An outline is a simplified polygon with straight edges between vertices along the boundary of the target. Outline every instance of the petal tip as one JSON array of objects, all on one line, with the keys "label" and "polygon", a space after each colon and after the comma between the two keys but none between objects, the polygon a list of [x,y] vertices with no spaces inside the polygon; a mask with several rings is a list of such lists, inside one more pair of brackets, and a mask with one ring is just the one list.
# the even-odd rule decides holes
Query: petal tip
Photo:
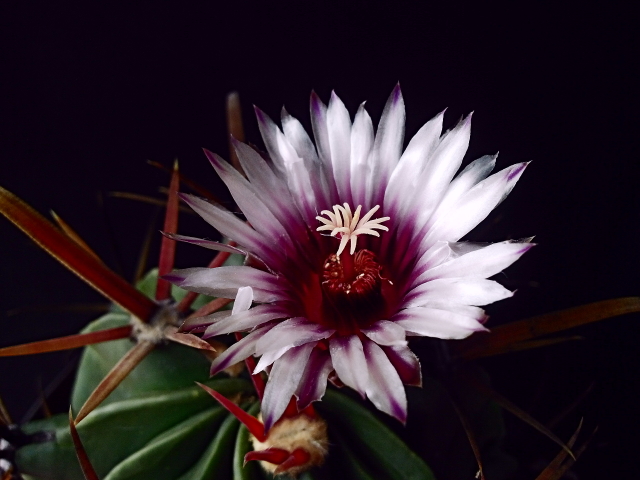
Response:
[{"label": "petal tip", "polygon": [[323,103],[317,94],[314,90],[312,90],[310,99],[311,109],[312,114],[317,115],[321,114],[323,110],[324,105]]},{"label": "petal tip", "polygon": [[253,105],[254,111],[258,122],[263,124],[267,122],[267,117],[265,113],[258,107],[255,105]]},{"label": "petal tip", "polygon": [[407,419],[407,410],[406,406],[401,405],[395,402],[392,406],[392,413],[391,411],[392,416],[398,420],[404,425],[406,425]]},{"label": "petal tip", "polygon": [[218,168],[222,165],[221,164],[222,159],[216,154],[206,149],[203,149],[205,155],[214,168]]},{"label": "petal tip", "polygon": [[392,100],[394,105],[402,101],[403,99],[402,93],[401,91],[400,82],[398,81],[392,92]]},{"label": "petal tip", "polygon": [[522,255],[524,254],[539,244],[533,243],[527,243],[524,247],[517,252],[518,255]]},{"label": "petal tip", "polygon": [[514,166],[509,172],[507,179],[509,181],[519,178],[519,177],[531,162],[524,162]]},{"label": "petal tip", "polygon": [[160,278],[169,282],[176,285],[181,285],[183,281],[184,283],[185,277],[176,274],[168,273],[170,274],[162,275]]}]

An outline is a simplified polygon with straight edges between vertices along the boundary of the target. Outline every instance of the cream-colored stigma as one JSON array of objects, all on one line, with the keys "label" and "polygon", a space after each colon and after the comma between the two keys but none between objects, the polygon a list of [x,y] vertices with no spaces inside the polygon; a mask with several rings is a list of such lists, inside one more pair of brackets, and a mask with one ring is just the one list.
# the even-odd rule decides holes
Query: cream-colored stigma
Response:
[{"label": "cream-colored stigma", "polygon": [[361,205],[359,205],[353,215],[347,202],[342,205],[333,205],[333,212],[324,209],[321,213],[329,217],[328,219],[321,216],[315,218],[324,224],[316,229],[318,231],[331,231],[331,236],[337,236],[339,233],[341,239],[337,254],[340,255],[350,240],[350,253],[352,256],[355,252],[358,235],[365,234],[373,235],[379,237],[379,233],[375,229],[387,231],[390,230],[385,226],[379,224],[390,219],[390,217],[383,217],[371,220],[371,218],[380,207],[377,205],[373,208],[360,219]]}]

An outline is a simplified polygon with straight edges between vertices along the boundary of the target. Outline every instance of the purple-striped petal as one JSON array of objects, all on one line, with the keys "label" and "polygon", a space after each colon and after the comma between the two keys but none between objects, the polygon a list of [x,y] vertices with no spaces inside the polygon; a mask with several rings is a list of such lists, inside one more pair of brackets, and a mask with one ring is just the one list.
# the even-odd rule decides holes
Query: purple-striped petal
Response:
[{"label": "purple-striped petal", "polygon": [[240,208],[253,228],[258,232],[268,238],[280,238],[279,247],[284,250],[293,253],[292,244],[283,226],[270,210],[255,193],[254,188],[237,170],[217,155],[204,149],[205,154],[220,177],[227,186],[237,204]]},{"label": "purple-striped petal", "polygon": [[265,391],[261,407],[263,420],[265,427],[265,431],[268,432],[276,421],[281,417],[293,395],[297,389],[305,369],[308,359],[315,345],[311,343],[292,348],[274,363]]},{"label": "purple-striped petal", "polygon": [[228,367],[242,361],[253,354],[255,350],[255,345],[260,338],[274,326],[272,325],[267,325],[252,332],[248,335],[232,345],[215,359],[212,363],[210,373],[211,377]]},{"label": "purple-striped petal", "polygon": [[368,368],[364,353],[362,342],[355,334],[350,336],[331,338],[329,343],[331,359],[335,370],[341,381],[355,390],[364,398],[368,382]]},{"label": "purple-striped petal", "polygon": [[405,332],[403,328],[393,322],[386,320],[380,320],[369,327],[361,330],[368,338],[380,345],[391,346],[403,346],[407,344],[405,337]]},{"label": "purple-striped petal", "polygon": [[421,387],[422,383],[421,367],[418,357],[406,346],[383,346],[382,349],[393,366],[396,370],[401,380],[404,384]]},{"label": "purple-striped petal", "polygon": [[239,288],[244,286],[251,285],[253,289],[254,301],[262,303],[266,303],[286,299],[288,291],[279,278],[269,273],[245,266],[227,266],[215,268],[190,268],[179,270],[175,270],[162,278],[187,290],[211,296],[227,298],[235,298]]},{"label": "purple-striped petal", "polygon": [[209,240],[175,234],[165,232],[161,232],[164,236],[173,240],[193,244],[212,250],[246,256],[247,252],[236,247],[226,244]]},{"label": "purple-striped petal", "polygon": [[246,223],[242,221],[230,212],[217,205],[215,205],[195,196],[187,194],[180,194],[180,198],[184,201],[197,213],[224,236],[236,242],[261,258],[266,261],[272,262],[272,267],[276,267],[280,265],[280,255],[267,245],[262,237]]},{"label": "purple-striped petal", "polygon": [[301,247],[302,252],[305,253],[305,246],[309,240],[307,236],[308,222],[316,215],[315,209],[311,212],[304,212],[306,216],[304,222],[299,210],[294,206],[297,202],[300,206],[300,201],[296,201],[289,188],[289,178],[278,177],[258,152],[249,146],[234,140],[233,144],[243,169],[254,188],[256,193],[290,235]]},{"label": "purple-striped petal", "polygon": [[254,106],[254,109],[258,123],[259,129],[270,158],[273,162],[274,169],[281,174],[284,174],[285,170],[285,162],[278,147],[278,133],[281,133],[277,126],[270,117],[261,110]]},{"label": "purple-striped petal", "polygon": [[207,338],[218,335],[249,330],[273,320],[286,317],[288,313],[286,309],[276,305],[267,304],[265,305],[259,305],[249,310],[238,312],[210,324],[203,334],[203,338]]},{"label": "purple-striped petal", "polygon": [[336,331],[311,322],[303,317],[294,317],[280,323],[259,341],[256,347],[256,354],[261,355],[269,351],[278,350],[285,347],[293,347],[301,345],[305,343],[316,342],[332,335]]},{"label": "purple-striped petal", "polygon": [[303,410],[313,402],[320,400],[324,396],[326,389],[328,376],[333,369],[329,352],[318,348],[314,348],[311,353],[305,370],[299,384],[296,394],[298,400],[297,404],[299,410]]},{"label": "purple-striped petal", "polygon": [[185,320],[181,327],[181,330],[189,332],[200,327],[205,327],[215,322],[220,321],[232,315],[230,310],[223,310],[221,311],[217,311],[209,315],[198,317],[189,318]]},{"label": "purple-striped petal", "polygon": [[364,351],[369,372],[369,378],[366,391],[367,396],[378,409],[394,417],[404,424],[407,416],[407,401],[404,387],[398,373],[381,348],[374,342],[365,340],[364,345]]},{"label": "purple-striped petal", "polygon": [[256,193],[280,221],[282,225],[289,227],[294,226],[299,229],[302,226],[301,221],[295,210],[290,207],[293,202],[293,198],[287,186],[286,181],[276,175],[259,153],[249,146],[243,143],[234,140],[233,144],[243,169],[254,188]]}]

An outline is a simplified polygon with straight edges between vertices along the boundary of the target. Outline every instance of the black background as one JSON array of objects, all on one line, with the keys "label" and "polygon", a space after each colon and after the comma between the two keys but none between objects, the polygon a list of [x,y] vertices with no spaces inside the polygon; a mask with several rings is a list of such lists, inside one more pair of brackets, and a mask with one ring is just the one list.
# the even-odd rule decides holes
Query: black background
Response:
[{"label": "black background", "polygon": [[[313,88],[326,101],[334,88],[352,113],[363,100],[376,123],[392,87],[400,80],[407,107],[407,137],[446,106],[445,126],[452,127],[461,115],[475,110],[468,160],[500,150],[498,168],[522,161],[533,161],[510,197],[468,238],[489,241],[535,235],[539,246],[508,270],[501,281],[519,292],[514,298],[489,309],[494,324],[599,300],[639,294],[637,141],[637,17],[630,7],[610,5],[605,9],[518,2],[518,7],[486,7],[422,2],[278,3],[220,2],[194,3],[180,7],[168,2],[137,2],[124,8],[95,3],[3,2],[1,9],[0,124],[0,183],[45,214],[51,208],[69,222],[106,261],[130,278],[155,207],[107,197],[101,209],[97,192],[127,191],[157,196],[168,176],[145,163],[148,158],[168,165],[179,157],[182,171],[222,195],[227,195],[199,149],[203,146],[227,156],[224,100],[230,90],[240,91],[249,141],[260,142],[250,106],[254,103],[277,120],[282,104],[308,128],[308,95]],[[638,315],[629,315],[569,332],[586,337],[583,341],[487,361],[496,388],[546,422],[595,381],[595,390],[557,430],[565,439],[583,415],[589,432],[598,424],[601,430],[575,470],[580,478],[634,478],[638,423]],[[100,302],[99,296],[27,240],[9,222],[1,220],[2,258],[0,269],[2,312],[18,307]],[[46,386],[70,357],[63,352],[24,359],[0,359],[0,393],[17,420],[37,397],[38,377]],[[3,346],[77,332],[92,315],[46,312],[0,316],[0,342]],[[553,454],[556,446],[510,417],[506,419],[515,432],[512,447],[525,465]],[[181,245],[178,256],[179,266],[200,265],[208,256]],[[204,222],[183,216],[180,232],[193,235],[211,235]]]}]

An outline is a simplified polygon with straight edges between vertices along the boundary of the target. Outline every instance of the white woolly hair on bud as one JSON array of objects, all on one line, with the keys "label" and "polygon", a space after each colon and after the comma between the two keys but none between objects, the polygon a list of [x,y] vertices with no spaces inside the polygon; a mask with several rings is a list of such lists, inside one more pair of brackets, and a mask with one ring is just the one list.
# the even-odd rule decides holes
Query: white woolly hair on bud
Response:
[{"label": "white woolly hair on bud", "polygon": [[350,253],[352,256],[355,252],[358,235],[367,234],[379,237],[380,235],[375,229],[386,231],[390,230],[380,223],[390,220],[390,217],[383,217],[371,220],[371,218],[381,206],[377,205],[370,210],[361,218],[360,217],[362,206],[359,204],[353,215],[349,203],[344,203],[343,206],[337,205],[333,205],[333,212],[328,210],[324,210],[320,213],[329,217],[328,219],[318,215],[316,219],[324,224],[316,229],[316,231],[331,231],[330,236],[335,236],[340,235],[340,244],[336,255],[340,255],[350,240]]},{"label": "white woolly hair on bud", "polygon": [[[266,450],[270,448],[278,448],[292,452],[298,449],[304,449],[309,455],[309,460],[305,463],[291,468],[285,471],[277,471],[279,466],[265,461],[260,461],[261,466],[268,472],[275,475],[280,474],[286,474],[295,477],[313,467],[322,465],[328,452],[327,424],[319,415],[311,416],[301,413],[292,417],[283,417],[269,430],[267,438],[262,442],[250,434],[251,441],[255,451]],[[259,420],[262,420],[262,416],[258,415]]]}]

